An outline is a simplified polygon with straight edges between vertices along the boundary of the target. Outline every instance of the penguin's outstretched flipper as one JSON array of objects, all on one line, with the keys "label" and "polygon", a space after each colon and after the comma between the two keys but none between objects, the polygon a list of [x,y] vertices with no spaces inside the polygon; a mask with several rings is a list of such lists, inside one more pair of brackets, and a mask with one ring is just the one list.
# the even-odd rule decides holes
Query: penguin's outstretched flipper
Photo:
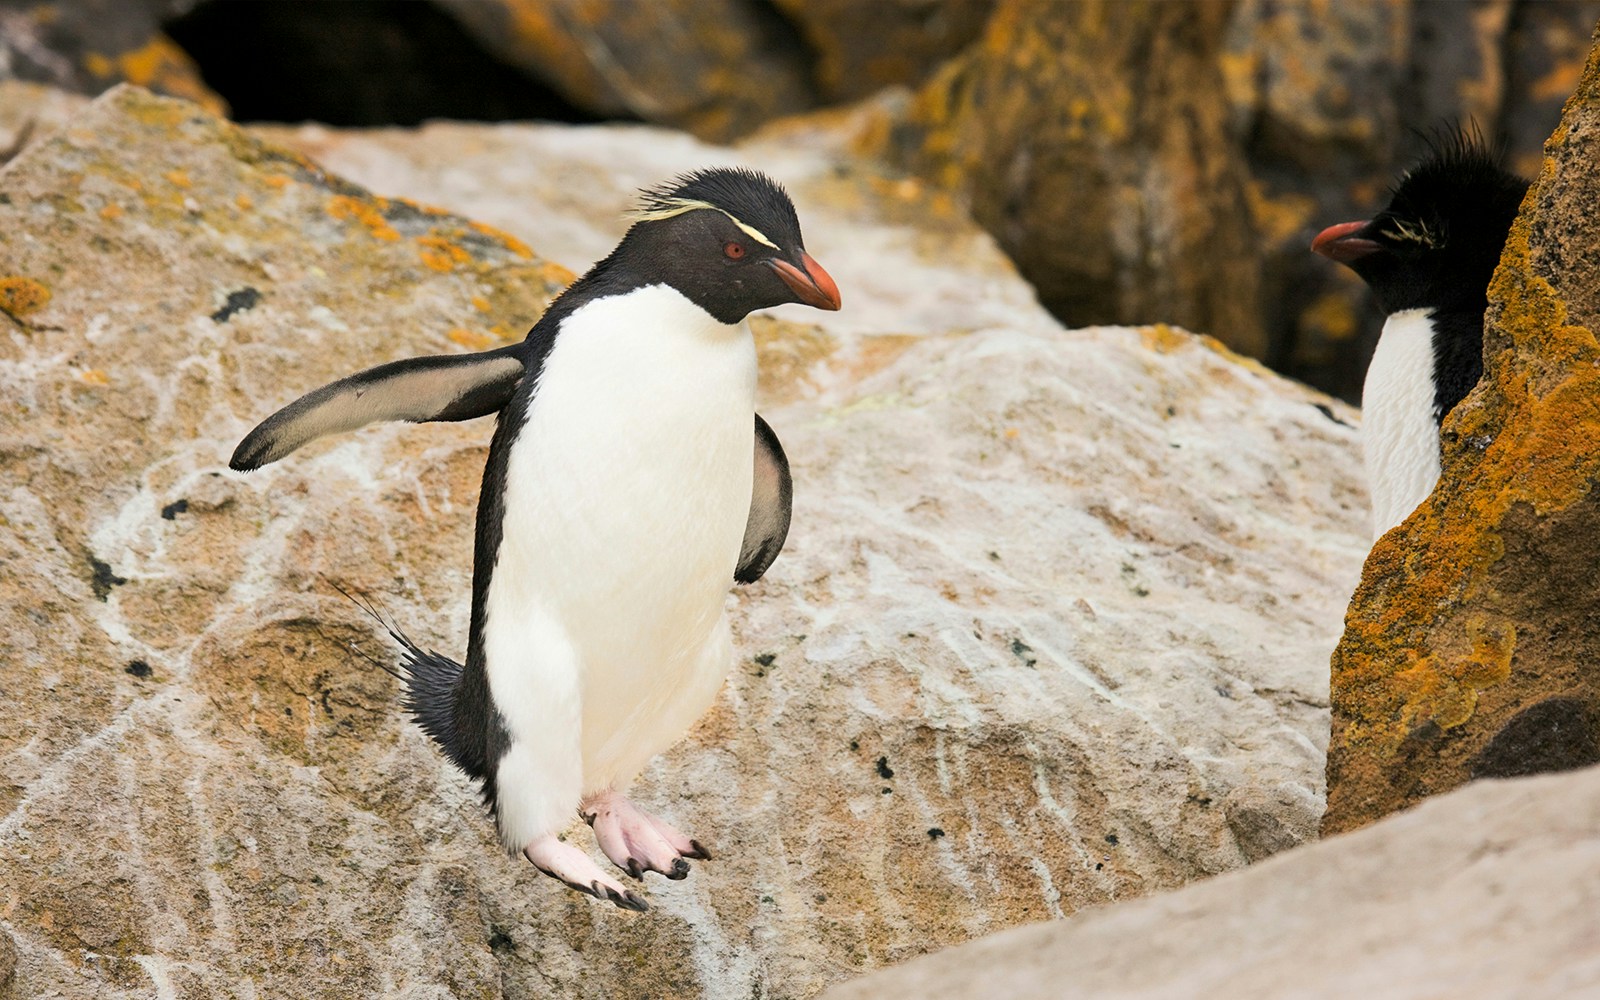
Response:
[{"label": "penguin's outstretched flipper", "polygon": [[232,470],[251,471],[278,460],[319,437],[350,431],[378,421],[460,421],[487,415],[504,408],[525,372],[518,344],[479,354],[431,356],[404,360],[377,366],[314,390],[274,413],[249,433],[238,446],[229,463]]},{"label": "penguin's outstretched flipper", "polygon": [[751,505],[735,575],[737,583],[748,584],[760,579],[781,551],[789,529],[792,510],[792,480],[786,456],[776,435],[764,419],[756,413],[754,477]]}]

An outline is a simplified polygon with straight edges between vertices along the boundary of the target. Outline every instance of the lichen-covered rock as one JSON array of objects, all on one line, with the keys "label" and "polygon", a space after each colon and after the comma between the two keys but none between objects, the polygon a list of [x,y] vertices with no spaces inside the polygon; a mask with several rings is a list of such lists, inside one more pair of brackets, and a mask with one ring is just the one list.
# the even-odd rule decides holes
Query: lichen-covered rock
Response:
[{"label": "lichen-covered rock", "polygon": [[920,91],[907,119],[889,131],[887,151],[895,160],[970,198],[974,217],[998,238],[1049,309],[1069,324],[1169,321],[1212,334],[1234,349],[1263,358],[1267,348],[1259,282],[1261,253],[1251,224],[1247,165],[1228,131],[1228,107],[1218,60],[1229,14],[1226,5],[1148,2],[1001,0],[980,42],[957,58]]},{"label": "lichen-covered rock", "polygon": [[835,101],[862,98],[887,85],[917,85],[940,64],[976,39],[993,9],[993,0],[777,0],[774,5],[801,30],[814,56],[814,75],[823,101]]},{"label": "lichen-covered rock", "polygon": [[1600,505],[1600,344],[1600,223],[1593,210],[1600,197],[1600,46],[1596,46],[1580,83],[1546,149],[1546,161],[1514,227],[1489,292],[1483,382],[1446,420],[1441,481],[1427,503],[1374,546],[1346,619],[1346,631],[1333,660],[1333,725],[1325,832],[1346,830],[1478,776],[1501,776],[1580,766],[1600,760],[1600,590],[1593,555]]},{"label": "lichen-covered rock", "polygon": [[[736,153],[647,128],[437,128],[369,137],[368,163],[437,186],[399,191],[430,199],[468,195],[510,217],[549,200],[525,232],[606,248],[629,188],[690,166],[745,158],[789,183],[814,253],[840,278],[846,310],[810,326],[778,313],[755,322],[766,373],[762,409],[784,439],[796,476],[795,530],[767,578],[732,598],[740,661],[712,713],[643,776],[638,796],[718,853],[683,882],[651,881],[646,916],[598,906],[503,856],[471,788],[401,715],[395,681],[362,658],[394,651],[323,579],[368,589],[426,645],[459,651],[467,628],[473,510],[489,429],[485,423],[378,428],[320,443],[248,478],[224,470],[232,445],[258,418],[302,391],[367,364],[516,338],[568,273],[493,229],[367,191],[182,104],[123,89],[25,151],[0,174],[0,275],[39,283],[49,300],[0,324],[0,614],[10,625],[0,681],[0,901],[18,952],[18,994],[93,998],[295,996],[807,996],[858,971],[1013,925],[1181,884],[1292,843],[1320,802],[1327,652],[1363,550],[1365,504],[1349,410],[1172,327],[1067,331],[1050,321],[990,241],[927,189],[829,158],[807,137],[765,140]],[[364,136],[317,140],[355,161]]]},{"label": "lichen-covered rock", "polygon": [[633,118],[678,127],[710,139],[727,139],[750,131],[768,119],[806,109],[816,102],[804,54],[794,43],[787,26],[768,9],[742,0],[653,0],[648,4],[619,0],[439,0],[485,47],[543,80],[574,103],[603,116]]},{"label": "lichen-covered rock", "polygon": [[226,113],[226,103],[206,85],[190,57],[160,30],[160,21],[192,6],[194,0],[28,0],[0,7],[0,78],[13,77],[94,95],[124,81],[197,102],[218,113]]},{"label": "lichen-covered rock", "polygon": [[1335,1000],[1366,995],[1398,1000],[1468,997],[1481,1000],[1600,995],[1593,943],[1600,935],[1595,885],[1600,882],[1600,769],[1581,774],[1478,784],[1364,830],[1175,892],[1089,911],[1064,921],[1016,929],[851,982],[824,994],[823,1000],[915,997],[919,1000],[1231,1000],[1272,997]]}]

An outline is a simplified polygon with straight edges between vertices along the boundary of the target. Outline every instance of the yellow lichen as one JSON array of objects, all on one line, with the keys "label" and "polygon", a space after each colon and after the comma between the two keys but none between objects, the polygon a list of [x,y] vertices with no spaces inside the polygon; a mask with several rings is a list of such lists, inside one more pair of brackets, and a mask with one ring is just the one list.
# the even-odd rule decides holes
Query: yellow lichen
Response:
[{"label": "yellow lichen", "polygon": [[470,300],[470,304],[476,309],[481,312],[488,312],[491,307],[487,299],[481,296],[473,296]]},{"label": "yellow lichen", "polygon": [[109,385],[110,380],[108,375],[105,371],[98,369],[89,369],[80,373],[79,377],[81,381],[91,385],[102,386]]},{"label": "yellow lichen", "polygon": [[181,188],[187,189],[192,186],[192,182],[187,173],[187,172],[179,170],[171,170],[162,175],[171,183]]},{"label": "yellow lichen", "polygon": [[533,254],[530,248],[519,240],[505,232],[481,222],[471,222],[471,228],[479,233],[493,238],[514,254],[524,259],[531,259]]},{"label": "yellow lichen", "polygon": [[415,238],[420,247],[419,254],[424,265],[439,272],[449,272],[457,266],[471,262],[471,256],[464,248],[444,237],[434,234]]},{"label": "yellow lichen", "polygon": [[240,210],[247,211],[251,210],[254,206],[253,201],[248,194],[241,193],[236,196],[235,203]]},{"label": "yellow lichen", "polygon": [[326,209],[327,213],[335,219],[356,221],[366,228],[372,237],[386,241],[398,241],[401,235],[389,225],[381,210],[384,204],[383,199],[378,199],[376,205],[348,195],[335,195],[330,199]]},{"label": "yellow lichen", "polygon": [[454,328],[447,332],[447,338],[453,342],[476,351],[484,350],[490,347],[495,343],[494,339],[485,333],[459,328]]},{"label": "yellow lichen", "polygon": [[35,312],[44,307],[51,300],[51,291],[38,281],[23,276],[0,276],[0,309],[14,318],[18,319]]}]

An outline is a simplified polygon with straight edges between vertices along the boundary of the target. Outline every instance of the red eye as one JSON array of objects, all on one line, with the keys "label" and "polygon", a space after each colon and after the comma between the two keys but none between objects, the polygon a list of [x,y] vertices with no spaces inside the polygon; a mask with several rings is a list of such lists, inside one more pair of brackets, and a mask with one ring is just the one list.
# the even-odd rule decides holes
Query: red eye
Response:
[{"label": "red eye", "polygon": [[742,258],[746,253],[746,249],[741,243],[730,241],[724,245],[723,252],[727,258],[735,260]]}]

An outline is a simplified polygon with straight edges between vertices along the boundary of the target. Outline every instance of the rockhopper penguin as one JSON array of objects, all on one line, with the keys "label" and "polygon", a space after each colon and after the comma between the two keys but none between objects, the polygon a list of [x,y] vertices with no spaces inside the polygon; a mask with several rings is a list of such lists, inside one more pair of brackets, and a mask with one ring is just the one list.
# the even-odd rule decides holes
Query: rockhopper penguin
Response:
[{"label": "rockhopper penguin", "polygon": [[712,703],[731,666],[732,645],[723,602],[732,583],[758,580],[782,548],[790,520],[789,468],[777,437],[753,409],[757,354],[744,318],[754,310],[795,302],[835,311],[841,302],[834,280],[805,251],[795,210],[783,189],[764,175],[744,169],[711,169],[646,193],[620,245],[559,297],[521,343],[481,354],[417,358],[379,366],[313,391],[267,419],[242,441],[230,465],[254,470],[321,436],[382,420],[462,420],[499,411],[478,506],[470,634],[465,664],[420,649],[400,634],[409,710],[453,762],[480,783],[503,845],[567,885],[632,910],[647,906],[576,846],[558,839],[576,810],[590,823],[604,855],[638,880],[647,870],[682,879],[690,858],[709,858],[702,844],[631,804],[623,793],[648,760],[674,743]]},{"label": "rockhopper penguin", "polygon": [[1440,473],[1440,426],[1445,416],[1476,384],[1482,372],[1482,337],[1488,285],[1529,182],[1502,169],[1496,156],[1475,136],[1458,134],[1438,143],[1430,156],[1402,177],[1385,209],[1370,220],[1329,226],[1313,240],[1312,251],[1349,266],[1369,285],[1387,318],[1364,382],[1362,433],[1365,466],[1372,499],[1374,540],[1401,522],[1432,492]]}]

